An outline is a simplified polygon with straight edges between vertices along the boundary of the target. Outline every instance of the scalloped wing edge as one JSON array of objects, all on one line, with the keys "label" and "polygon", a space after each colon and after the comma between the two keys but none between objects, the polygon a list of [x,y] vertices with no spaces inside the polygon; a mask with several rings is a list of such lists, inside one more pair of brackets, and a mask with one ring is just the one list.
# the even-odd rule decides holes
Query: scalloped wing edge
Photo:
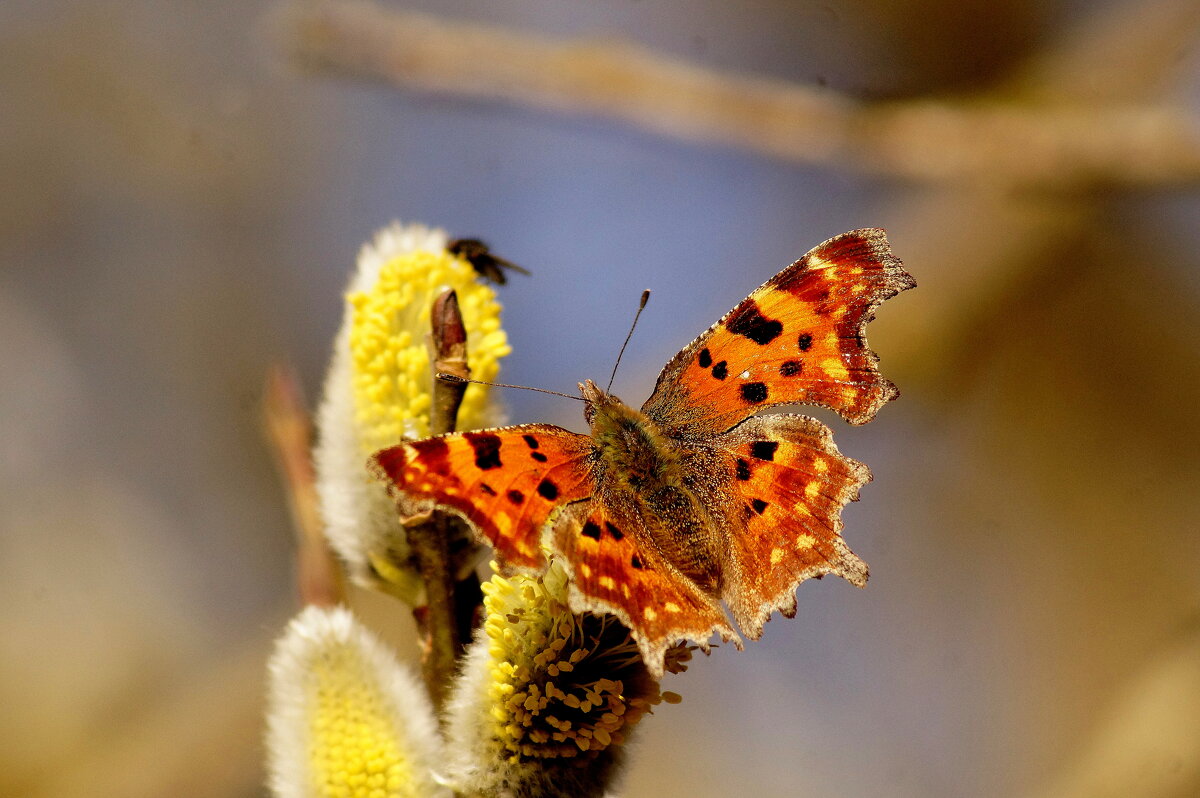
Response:
[{"label": "scalloped wing edge", "polygon": [[[854,332],[864,345],[864,356],[878,373],[879,355],[868,345],[865,326],[875,319],[876,310],[887,300],[906,290],[916,287],[915,278],[904,269],[902,261],[893,253],[884,228],[858,228],[830,238],[812,248],[801,257],[756,288],[707,329],[697,336],[668,361],[659,374],[650,397],[642,408],[644,412],[652,399],[658,394],[663,383],[670,373],[685,366],[702,342],[727,320],[746,300],[762,289],[779,284],[785,276],[812,258],[820,257],[818,252],[851,237],[862,238],[882,265],[884,278],[870,300],[864,305],[861,319]],[[870,422],[885,404],[899,397],[900,393],[898,387],[880,373],[883,389],[874,402],[857,415],[849,415],[835,410],[844,420],[853,425],[861,425]],[[777,405],[766,404],[761,409]]]}]

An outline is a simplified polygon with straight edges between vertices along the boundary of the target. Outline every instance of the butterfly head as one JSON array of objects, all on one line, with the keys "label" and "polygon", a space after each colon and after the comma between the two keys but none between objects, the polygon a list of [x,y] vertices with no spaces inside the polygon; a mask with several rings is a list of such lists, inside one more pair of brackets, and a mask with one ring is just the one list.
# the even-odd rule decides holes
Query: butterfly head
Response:
[{"label": "butterfly head", "polygon": [[585,403],[585,420],[589,426],[594,426],[594,422],[597,412],[619,405],[623,405],[620,399],[598,387],[592,380],[588,379],[584,382],[578,384],[581,395]]}]

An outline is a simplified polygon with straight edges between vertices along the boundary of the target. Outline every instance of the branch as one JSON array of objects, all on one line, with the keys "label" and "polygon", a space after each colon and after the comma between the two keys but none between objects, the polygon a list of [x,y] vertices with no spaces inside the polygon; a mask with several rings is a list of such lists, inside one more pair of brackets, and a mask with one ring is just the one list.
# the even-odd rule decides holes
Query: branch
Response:
[{"label": "branch", "polygon": [[[455,580],[449,549],[453,521],[448,515],[435,510],[428,520],[407,528],[407,536],[426,588],[426,604],[417,617],[425,637],[425,650],[422,663],[426,685],[439,715],[448,697],[450,685],[470,629],[469,620],[465,636],[460,623],[459,603],[456,599]],[[455,291],[448,290],[436,299],[431,312],[432,334],[434,350],[433,374],[444,372],[463,377],[469,376],[466,358],[466,335]],[[466,383],[446,382],[434,376],[430,430],[436,435],[454,431]]]},{"label": "branch", "polygon": [[[993,308],[998,296],[1036,275],[1034,270],[1054,243],[1088,234],[1103,195],[1086,193],[1043,195],[1030,192],[1016,195],[956,185],[947,191],[905,193],[876,213],[886,219],[897,249],[914,268],[919,283],[929,288],[904,294],[905,313],[884,312],[874,324],[876,340],[886,341],[885,365],[903,377],[904,370],[938,369],[947,356],[957,356],[964,329],[970,329]],[[1047,99],[1072,97],[1082,74],[1108,75],[1116,52],[1125,78],[1115,83],[1102,82],[1090,92],[1097,103],[1135,96],[1152,97],[1168,82],[1178,65],[1162,57],[1163,52],[1177,52],[1195,41],[1200,19],[1200,5],[1193,0],[1157,0],[1099,7],[1077,32],[1068,34],[1052,51],[1035,56],[1019,72],[1014,92],[1034,93]]]},{"label": "branch", "polygon": [[1140,185],[1191,183],[1200,180],[1200,120],[1169,105],[1143,105],[1123,100],[1088,105],[1049,103],[921,101],[867,105],[835,93],[776,80],[718,73],[619,42],[555,41],[491,27],[455,23],[357,1],[292,3],[283,17],[283,39],[292,59],[306,69],[386,81],[399,87],[488,100],[502,100],[543,110],[609,116],[662,135],[734,146],[788,160],[919,181],[976,183],[1065,189],[1093,183]]},{"label": "branch", "polygon": [[316,489],[316,478],[310,455],[313,436],[311,418],[305,407],[298,383],[293,374],[277,365],[269,371],[264,396],[264,414],[266,430],[287,494],[297,545],[297,581],[301,600],[306,605],[332,606],[345,601],[345,588],[341,569],[325,538]]}]

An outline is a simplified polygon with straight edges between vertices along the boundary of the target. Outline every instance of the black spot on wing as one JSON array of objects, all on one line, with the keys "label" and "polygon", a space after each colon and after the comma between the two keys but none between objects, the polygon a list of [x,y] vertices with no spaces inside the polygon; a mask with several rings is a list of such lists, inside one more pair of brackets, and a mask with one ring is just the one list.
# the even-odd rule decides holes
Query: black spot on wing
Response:
[{"label": "black spot on wing", "polygon": [[810,333],[801,333],[798,338],[798,347],[801,352],[807,352],[811,347],[814,339]]},{"label": "black spot on wing", "polygon": [[495,497],[497,494],[494,488],[492,488],[489,484],[485,483],[480,483],[480,490],[486,495]]},{"label": "black spot on wing", "polygon": [[727,362],[723,360],[712,366],[712,376],[719,380],[723,380],[728,376]]},{"label": "black spot on wing", "polygon": [[773,461],[777,449],[779,444],[775,441],[757,441],[751,444],[751,455],[756,459],[768,461]]},{"label": "black spot on wing", "polygon": [[739,457],[736,462],[736,476],[738,480],[745,481],[749,480],[751,476],[751,473],[748,461]]},{"label": "black spot on wing", "polygon": [[581,532],[583,536],[591,538],[598,541],[601,536],[601,531],[599,526],[590,520],[588,520],[583,526]]},{"label": "black spot on wing", "polygon": [[709,368],[712,364],[711,352],[706,348],[705,348],[700,351],[697,362],[701,368]]},{"label": "black spot on wing", "polygon": [[507,492],[506,496],[509,502],[514,505],[521,505],[525,499],[524,495],[520,490],[512,489]]},{"label": "black spot on wing", "polygon": [[525,434],[521,437],[530,449],[539,449],[539,442],[535,436],[529,434]]},{"label": "black spot on wing", "polygon": [[783,326],[781,322],[764,317],[756,303],[749,299],[725,321],[724,326],[731,332],[745,337],[760,345],[766,345],[782,334]]},{"label": "black spot on wing", "polygon": [[769,506],[767,502],[761,499],[756,498],[751,500],[751,506],[755,513],[761,515],[765,510]]},{"label": "black spot on wing", "polygon": [[555,483],[548,479],[544,479],[537,485],[537,490],[538,494],[547,500],[552,501],[558,497],[559,491]]},{"label": "black spot on wing", "polygon": [[803,366],[803,362],[796,360],[789,360],[781,364],[779,368],[779,373],[784,377],[791,377],[801,373]]},{"label": "black spot on wing", "polygon": [[613,538],[615,540],[621,540],[624,536],[620,529],[611,523],[606,521],[605,523],[605,527],[608,532]]},{"label": "black spot on wing", "polygon": [[485,470],[500,468],[502,464],[499,454],[502,440],[495,434],[480,432],[468,432],[463,436],[472,447],[475,453],[475,463],[478,468]]},{"label": "black spot on wing", "polygon": [[645,567],[639,557],[635,553],[631,559],[631,566],[636,569],[644,569]]},{"label": "black spot on wing", "polygon": [[534,451],[530,453],[531,458],[538,462],[544,463],[548,459],[546,455],[538,451]]},{"label": "black spot on wing", "polygon": [[764,402],[767,398],[769,393],[766,384],[761,382],[743,383],[740,387],[741,396],[747,403],[759,403]]}]

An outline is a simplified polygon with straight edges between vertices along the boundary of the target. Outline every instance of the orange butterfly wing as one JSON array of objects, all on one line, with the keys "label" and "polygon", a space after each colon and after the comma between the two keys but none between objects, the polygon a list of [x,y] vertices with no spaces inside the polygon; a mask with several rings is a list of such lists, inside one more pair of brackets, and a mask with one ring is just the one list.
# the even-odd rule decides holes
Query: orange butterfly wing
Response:
[{"label": "orange butterfly wing", "polygon": [[552,546],[562,556],[570,578],[570,601],[573,612],[612,613],[632,632],[646,666],[656,678],[662,678],[666,649],[683,638],[704,642],[716,631],[723,639],[740,642],[714,597],[709,596],[665,559],[647,536],[636,517],[629,517],[598,498],[569,506],[553,523]]},{"label": "orange butterfly wing", "polygon": [[798,415],[772,415],[750,419],[718,438],[718,445],[734,477],[723,504],[729,529],[729,553],[723,572],[726,582],[723,596],[744,633],[756,640],[772,611],[780,610],[789,617],[796,611],[795,589],[802,580],[833,573],[860,587],[867,581],[867,567],[842,541],[840,511],[847,502],[857,500],[859,488],[872,478],[864,465],[841,455],[832,440],[832,432],[818,420]]},{"label": "orange butterfly wing", "polygon": [[413,442],[406,442],[378,452],[372,457],[373,469],[384,479],[403,516],[413,516],[439,506],[465,519],[493,546],[499,563],[505,571],[540,572],[546,565],[540,546],[541,530],[558,506],[591,496],[595,486],[586,463],[591,451],[591,438],[551,425],[533,424],[444,435]]},{"label": "orange butterfly wing", "polygon": [[893,384],[876,371],[877,357],[867,346],[863,330],[879,303],[916,283],[893,254],[881,229],[861,229],[842,234],[821,244],[763,285],[671,360],[660,375],[654,392],[641,410],[676,437],[723,432],[759,410],[780,404],[799,403],[828,407],[853,424],[868,422],[883,404],[899,395]]}]

